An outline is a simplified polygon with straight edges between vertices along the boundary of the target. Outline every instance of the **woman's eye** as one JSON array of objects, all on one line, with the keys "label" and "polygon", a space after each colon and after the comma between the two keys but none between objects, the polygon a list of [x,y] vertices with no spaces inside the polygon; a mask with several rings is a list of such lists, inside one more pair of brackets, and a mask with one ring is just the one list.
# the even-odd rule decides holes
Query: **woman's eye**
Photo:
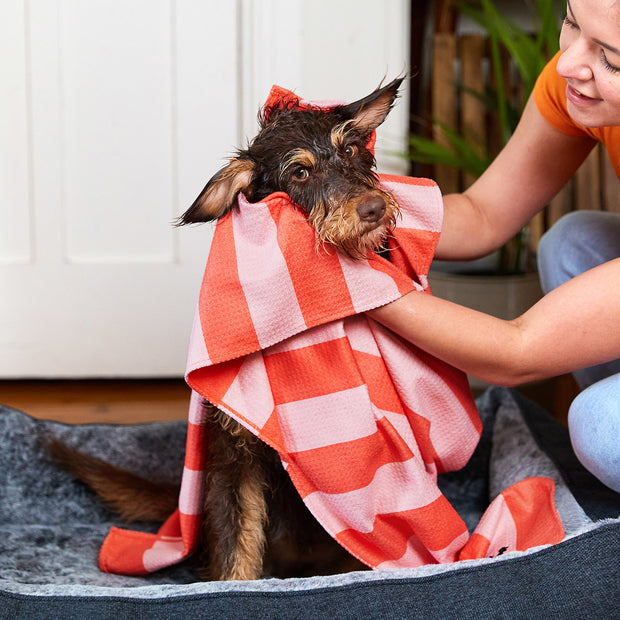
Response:
[{"label": "woman's eye", "polygon": [[567,10],[562,21],[562,25],[566,26],[573,29],[579,30],[579,26],[575,20],[573,15]]},{"label": "woman's eye", "polygon": [[620,68],[616,66],[611,64],[607,59],[604,51],[601,52],[602,56],[602,62],[605,69],[614,74],[620,72]]},{"label": "woman's eye", "polygon": [[348,157],[352,157],[356,155],[357,151],[356,147],[352,145],[350,145],[345,148],[345,153]]},{"label": "woman's eye", "polygon": [[576,29],[578,28],[577,24],[573,21],[566,15],[563,20],[563,25],[564,25],[570,28]]},{"label": "woman's eye", "polygon": [[305,180],[310,176],[309,171],[307,168],[298,168],[293,172],[293,176],[298,180]]}]

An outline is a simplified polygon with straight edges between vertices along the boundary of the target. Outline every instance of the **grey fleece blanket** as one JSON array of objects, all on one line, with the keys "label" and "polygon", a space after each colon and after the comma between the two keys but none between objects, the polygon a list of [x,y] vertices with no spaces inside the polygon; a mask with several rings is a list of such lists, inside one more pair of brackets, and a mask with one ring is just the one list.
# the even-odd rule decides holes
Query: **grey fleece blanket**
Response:
[{"label": "grey fleece blanket", "polygon": [[[0,594],[20,597],[21,604],[31,596],[77,597],[108,596],[147,599],[162,596],[192,596],[206,588],[223,596],[247,587],[247,592],[303,591],[337,587],[353,583],[373,584],[383,580],[447,578],[473,566],[492,567],[526,554],[508,554],[496,559],[391,571],[379,571],[304,580],[269,580],[245,586],[241,584],[197,584],[189,563],[140,578],[100,573],[96,562],[100,544],[112,525],[127,526],[107,510],[89,490],[55,467],[41,450],[41,439],[52,434],[85,451],[140,474],[175,481],[180,480],[184,454],[185,422],[155,423],[128,426],[88,424],[74,426],[34,419],[23,413],[0,406]],[[568,444],[566,430],[539,409],[511,390],[492,388],[477,400],[485,430],[473,458],[462,471],[441,476],[441,489],[472,530],[492,498],[504,488],[528,476],[542,475],[552,477],[557,484],[556,502],[568,536],[594,532],[602,522],[616,526],[620,510],[620,496],[604,488],[579,466]]]}]

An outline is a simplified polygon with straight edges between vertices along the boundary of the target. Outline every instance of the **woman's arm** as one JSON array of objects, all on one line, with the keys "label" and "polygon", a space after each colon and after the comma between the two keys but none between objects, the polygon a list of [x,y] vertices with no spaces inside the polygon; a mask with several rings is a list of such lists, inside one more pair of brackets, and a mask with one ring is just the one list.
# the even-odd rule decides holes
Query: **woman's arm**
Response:
[{"label": "woman's arm", "polygon": [[502,320],[423,293],[413,292],[389,304],[368,313],[371,317],[427,352],[489,383],[511,386],[568,372],[615,359],[620,357],[620,288],[616,283],[620,281],[620,259],[616,259],[582,274],[550,292],[523,315],[511,321]]},{"label": "woman's arm", "polygon": [[447,195],[444,200],[445,208],[443,228],[435,256],[441,260],[467,260],[486,255],[501,246],[517,232],[539,211],[549,202],[572,176],[596,142],[588,137],[578,137],[565,134],[552,127],[541,115],[532,96],[529,100],[515,132],[503,150],[478,180],[462,194]]}]

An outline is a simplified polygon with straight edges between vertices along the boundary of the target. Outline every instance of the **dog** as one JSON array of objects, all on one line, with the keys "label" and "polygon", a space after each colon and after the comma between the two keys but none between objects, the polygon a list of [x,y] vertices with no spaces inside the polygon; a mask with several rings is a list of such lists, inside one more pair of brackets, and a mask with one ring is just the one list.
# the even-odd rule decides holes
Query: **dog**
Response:
[{"label": "dog", "polygon": [[[356,260],[384,249],[385,241],[395,224],[400,209],[392,195],[381,188],[375,172],[375,159],[367,144],[373,131],[384,121],[396,101],[403,78],[398,78],[358,101],[326,110],[291,102],[264,108],[259,117],[260,131],[246,149],[240,150],[207,184],[192,205],[175,223],[179,226],[217,220],[236,207],[238,194],[242,192],[250,202],[259,202],[274,192],[286,192],[295,208],[302,211],[315,232],[317,247],[329,246]],[[367,568],[338,545],[321,527],[303,503],[275,451],[214,405],[204,400],[210,443],[207,471],[202,544],[204,550],[198,561],[198,575],[208,580],[253,580],[266,575],[286,577],[336,573]],[[92,488],[122,519],[162,521],[176,509],[179,486],[160,484],[139,478],[88,455],[83,455],[56,441],[49,442],[48,450],[59,465]]]}]

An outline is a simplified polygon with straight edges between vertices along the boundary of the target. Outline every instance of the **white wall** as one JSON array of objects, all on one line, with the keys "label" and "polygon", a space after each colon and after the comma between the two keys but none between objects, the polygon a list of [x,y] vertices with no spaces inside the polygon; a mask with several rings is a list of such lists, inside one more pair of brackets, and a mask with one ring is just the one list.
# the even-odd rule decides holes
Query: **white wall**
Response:
[{"label": "white wall", "polygon": [[[273,82],[290,88],[307,98],[352,100],[368,94],[383,77],[391,78],[406,71],[408,48],[408,1],[235,0],[4,0],[0,1],[0,365],[0,377],[159,376],[182,374],[193,312],[211,236],[210,227],[174,230],[169,223],[188,206],[233,148],[255,132],[257,110]],[[404,162],[388,153],[404,149],[407,113],[404,101],[379,132],[379,167],[392,173],[406,170]]]}]

